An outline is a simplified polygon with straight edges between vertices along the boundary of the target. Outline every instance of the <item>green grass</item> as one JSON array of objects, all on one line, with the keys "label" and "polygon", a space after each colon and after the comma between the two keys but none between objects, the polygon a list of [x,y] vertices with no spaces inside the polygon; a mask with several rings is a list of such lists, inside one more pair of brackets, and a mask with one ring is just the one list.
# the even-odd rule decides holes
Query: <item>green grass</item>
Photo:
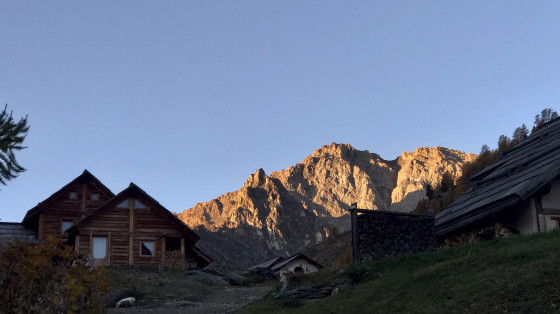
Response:
[{"label": "green grass", "polygon": [[242,309],[241,313],[339,313],[351,312],[356,313],[557,313],[560,307],[560,231],[494,240],[453,249],[422,253],[399,258],[387,257],[371,263],[367,263],[357,266],[367,273],[363,281],[338,294],[315,303],[302,306],[295,306],[278,298],[272,293],[259,302]]}]

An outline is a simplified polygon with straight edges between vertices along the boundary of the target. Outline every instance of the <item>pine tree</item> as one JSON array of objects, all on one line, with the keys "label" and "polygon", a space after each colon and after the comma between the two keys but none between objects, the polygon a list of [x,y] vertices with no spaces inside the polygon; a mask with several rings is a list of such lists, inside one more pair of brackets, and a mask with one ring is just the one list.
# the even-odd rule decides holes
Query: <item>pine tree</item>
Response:
[{"label": "pine tree", "polygon": [[12,116],[12,111],[8,114],[6,105],[4,109],[0,114],[0,183],[6,185],[8,181],[17,177],[22,172],[26,171],[17,161],[15,157],[15,152],[27,148],[22,145],[29,129],[27,122],[27,116],[19,120],[19,122],[15,122]]},{"label": "pine tree", "polygon": [[547,108],[542,110],[540,114],[536,115],[535,118],[533,130],[534,131],[539,127],[544,124],[559,117],[558,113],[550,108]]},{"label": "pine tree", "polygon": [[522,124],[522,126],[515,129],[514,133],[513,134],[512,141],[515,145],[516,144],[524,140],[528,137],[529,133],[529,131],[526,125],[524,124]]}]

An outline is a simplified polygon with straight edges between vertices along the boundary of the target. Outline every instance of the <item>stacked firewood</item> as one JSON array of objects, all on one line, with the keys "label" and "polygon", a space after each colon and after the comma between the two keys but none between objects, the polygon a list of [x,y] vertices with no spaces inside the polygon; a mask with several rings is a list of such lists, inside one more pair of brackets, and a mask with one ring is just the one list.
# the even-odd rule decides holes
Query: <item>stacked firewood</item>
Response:
[{"label": "stacked firewood", "polygon": [[180,250],[174,250],[172,251],[166,251],[165,261],[165,265],[169,267],[175,267],[179,268],[182,267],[182,263],[181,252]]}]

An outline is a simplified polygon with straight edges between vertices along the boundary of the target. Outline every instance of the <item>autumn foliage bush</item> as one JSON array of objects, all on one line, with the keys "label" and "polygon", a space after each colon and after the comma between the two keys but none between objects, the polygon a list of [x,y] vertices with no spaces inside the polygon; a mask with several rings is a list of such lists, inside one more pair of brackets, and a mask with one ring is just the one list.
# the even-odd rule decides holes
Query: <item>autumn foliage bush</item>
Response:
[{"label": "autumn foliage bush", "polygon": [[98,313],[103,311],[105,298],[105,294],[108,289],[108,284],[103,275],[105,269],[95,267],[87,257],[75,251],[73,247],[64,245],[64,239],[50,238],[45,243],[31,243],[20,241],[10,242],[0,247],[0,313],[82,313],[86,312]]}]

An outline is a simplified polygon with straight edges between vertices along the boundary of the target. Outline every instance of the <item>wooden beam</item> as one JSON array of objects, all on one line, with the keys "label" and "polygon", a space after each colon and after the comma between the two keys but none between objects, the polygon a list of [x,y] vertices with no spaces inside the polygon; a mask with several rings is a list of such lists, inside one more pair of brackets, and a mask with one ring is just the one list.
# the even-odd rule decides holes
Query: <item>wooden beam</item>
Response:
[{"label": "wooden beam", "polygon": [[130,235],[129,238],[129,257],[128,261],[129,265],[133,265],[133,235]]},{"label": "wooden beam", "polygon": [[134,212],[133,205],[131,199],[128,200],[129,204],[129,232],[133,233],[134,231]]},{"label": "wooden beam", "polygon": [[81,210],[82,212],[86,212],[86,185],[85,182],[82,186],[82,195]]},{"label": "wooden beam", "polygon": [[43,239],[42,235],[43,229],[43,214],[39,214],[38,231],[38,232],[37,236],[39,240]]},{"label": "wooden beam", "polygon": [[80,235],[78,232],[75,237],[75,251],[79,253],[79,243]]},{"label": "wooden beam", "polygon": [[351,205],[350,212],[351,218],[352,240],[352,250],[353,254],[352,255],[353,263],[358,263],[360,260],[359,249],[359,245],[358,222],[358,217],[357,213],[358,211],[357,207],[357,203],[353,203]]},{"label": "wooden beam", "polygon": [[542,213],[546,215],[560,215],[560,208],[542,208]]},{"label": "wooden beam", "polygon": [[90,256],[94,257],[93,256],[93,238],[92,231],[90,231],[89,236],[89,252]]},{"label": "wooden beam", "polygon": [[107,265],[108,267],[111,263],[111,232],[109,232],[109,234],[107,238],[107,250],[106,255],[107,261]]},{"label": "wooden beam", "polygon": [[545,231],[546,231],[546,223],[543,224],[545,225],[541,227],[541,221],[540,216],[543,212],[542,203],[542,198],[540,195],[536,195],[534,199],[535,199],[536,215],[536,219],[537,227],[538,232]]},{"label": "wooden beam", "polygon": [[164,266],[165,265],[166,249],[166,237],[164,236],[162,236],[161,241],[162,239],[161,252],[161,262]]},{"label": "wooden beam", "polygon": [[184,269],[185,265],[185,239],[183,238],[181,238],[181,260],[182,264],[181,268]]}]

